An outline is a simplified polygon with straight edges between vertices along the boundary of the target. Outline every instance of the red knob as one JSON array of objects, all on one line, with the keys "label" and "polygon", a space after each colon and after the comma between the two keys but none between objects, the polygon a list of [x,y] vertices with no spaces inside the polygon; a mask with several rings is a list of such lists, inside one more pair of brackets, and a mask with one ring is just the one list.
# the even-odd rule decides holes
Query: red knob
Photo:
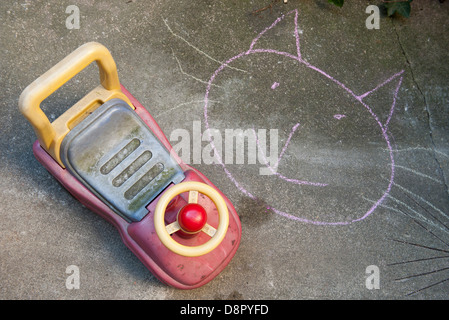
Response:
[{"label": "red knob", "polygon": [[207,214],[205,210],[201,205],[194,203],[189,203],[180,210],[178,214],[178,222],[182,230],[189,233],[194,233],[198,232],[205,226],[207,219]]}]

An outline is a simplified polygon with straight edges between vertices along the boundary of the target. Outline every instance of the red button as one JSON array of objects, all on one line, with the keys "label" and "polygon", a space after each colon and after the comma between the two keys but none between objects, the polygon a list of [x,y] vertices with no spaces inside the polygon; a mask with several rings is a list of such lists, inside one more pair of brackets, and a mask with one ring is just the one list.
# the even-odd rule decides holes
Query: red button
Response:
[{"label": "red button", "polygon": [[199,232],[205,225],[207,220],[207,214],[205,210],[201,205],[194,203],[190,203],[185,206],[179,211],[178,216],[178,222],[181,228],[185,231],[191,233]]}]

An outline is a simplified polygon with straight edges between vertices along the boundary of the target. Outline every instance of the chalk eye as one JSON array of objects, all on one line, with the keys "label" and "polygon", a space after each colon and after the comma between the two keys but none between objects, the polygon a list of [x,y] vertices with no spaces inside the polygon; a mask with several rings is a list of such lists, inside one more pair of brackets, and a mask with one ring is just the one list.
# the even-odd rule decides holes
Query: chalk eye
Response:
[{"label": "chalk eye", "polygon": [[272,90],[273,88],[273,90],[277,88],[279,85],[279,83],[278,82],[274,82],[271,87]]},{"label": "chalk eye", "polygon": [[333,117],[338,120],[342,120],[341,119],[346,117],[346,115],[339,114],[335,114]]}]

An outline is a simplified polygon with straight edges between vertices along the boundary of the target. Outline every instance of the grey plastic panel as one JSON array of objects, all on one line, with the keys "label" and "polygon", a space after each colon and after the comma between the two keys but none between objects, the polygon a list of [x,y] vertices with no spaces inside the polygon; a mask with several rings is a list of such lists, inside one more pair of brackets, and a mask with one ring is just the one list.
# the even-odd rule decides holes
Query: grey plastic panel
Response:
[{"label": "grey plastic panel", "polygon": [[101,106],[68,133],[64,139],[61,148],[61,159],[68,170],[118,214],[128,220],[139,221],[148,213],[145,207],[163,190],[171,183],[180,183],[185,177],[183,171],[162,144],[143,121],[127,103],[119,99],[112,99]]}]

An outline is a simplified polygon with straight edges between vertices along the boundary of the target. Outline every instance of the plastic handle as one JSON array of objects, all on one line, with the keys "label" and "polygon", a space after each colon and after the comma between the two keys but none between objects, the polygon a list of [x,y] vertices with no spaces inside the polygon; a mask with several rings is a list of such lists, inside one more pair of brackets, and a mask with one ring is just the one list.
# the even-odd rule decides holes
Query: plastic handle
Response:
[{"label": "plastic handle", "polygon": [[110,53],[107,48],[100,44],[95,42],[90,42],[81,46],[70,54],[28,86],[22,93],[19,99],[19,108],[21,112],[27,119],[31,123],[42,146],[49,148],[56,134],[55,130],[47,117],[40,107],[40,103],[68,81],[94,61],[96,61],[99,68],[101,85],[107,90],[120,90],[120,85],[116,65]]}]

